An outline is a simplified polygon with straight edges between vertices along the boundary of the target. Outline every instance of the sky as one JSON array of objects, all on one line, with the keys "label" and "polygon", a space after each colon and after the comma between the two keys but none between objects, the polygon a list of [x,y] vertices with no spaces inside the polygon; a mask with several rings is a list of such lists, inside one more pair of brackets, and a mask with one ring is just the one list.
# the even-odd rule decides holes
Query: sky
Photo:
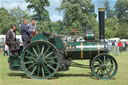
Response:
[{"label": "sky", "polygon": [[[49,6],[47,9],[49,12],[50,17],[51,21],[56,22],[54,21],[63,20],[63,13],[60,12],[56,10],[55,9],[60,6],[61,3],[60,0],[49,0],[50,4],[50,8]],[[0,8],[3,7],[7,9],[8,10],[9,10],[18,6],[24,10],[28,9],[27,8],[28,3],[25,2],[25,0],[0,0]],[[103,8],[104,6],[104,4],[105,0],[92,0],[92,2],[95,6],[95,13],[98,14],[98,8]],[[114,5],[117,0],[109,0],[110,2],[110,6],[113,8]],[[30,14],[32,14],[32,10],[31,9]]]}]

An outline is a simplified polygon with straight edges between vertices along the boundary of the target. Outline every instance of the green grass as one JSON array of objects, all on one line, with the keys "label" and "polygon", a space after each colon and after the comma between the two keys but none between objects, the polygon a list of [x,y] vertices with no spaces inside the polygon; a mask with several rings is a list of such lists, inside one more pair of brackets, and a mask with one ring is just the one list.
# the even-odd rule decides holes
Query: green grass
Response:
[{"label": "green grass", "polygon": [[0,55],[0,85],[128,85],[128,50],[127,52],[123,52],[119,55],[117,56],[112,53],[110,54],[113,55],[115,57],[118,63],[118,71],[115,77],[110,80],[99,80],[94,77],[91,72],[88,65],[89,65],[89,64],[88,60],[79,60],[73,61],[81,64],[83,64],[85,65],[84,68],[74,67],[70,67],[70,70],[66,72],[58,72],[52,79],[46,80],[42,80],[30,79],[29,76],[28,78],[24,72],[16,71],[10,71],[9,69],[8,58],[9,57]]}]

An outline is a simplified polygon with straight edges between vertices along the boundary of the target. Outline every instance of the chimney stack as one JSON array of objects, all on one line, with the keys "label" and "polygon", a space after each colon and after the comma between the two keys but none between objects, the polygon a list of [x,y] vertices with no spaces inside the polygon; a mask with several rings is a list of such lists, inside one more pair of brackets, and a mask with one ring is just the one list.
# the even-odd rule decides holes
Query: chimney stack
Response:
[{"label": "chimney stack", "polygon": [[105,33],[104,35],[105,31],[104,33],[105,29],[104,26],[105,28],[105,9],[103,8],[99,8],[99,38],[101,42],[104,42],[105,40]]}]

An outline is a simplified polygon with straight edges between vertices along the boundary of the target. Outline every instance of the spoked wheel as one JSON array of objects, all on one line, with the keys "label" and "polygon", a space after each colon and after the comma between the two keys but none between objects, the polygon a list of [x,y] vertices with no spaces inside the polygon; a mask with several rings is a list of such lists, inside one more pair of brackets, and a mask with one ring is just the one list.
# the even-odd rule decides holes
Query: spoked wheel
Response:
[{"label": "spoked wheel", "polygon": [[51,78],[55,74],[59,67],[59,54],[55,46],[50,43],[46,41],[37,41],[30,43],[24,50],[21,57],[21,64],[22,68],[29,77],[36,79],[46,79]]},{"label": "spoked wheel", "polygon": [[97,56],[93,59],[93,60],[91,64],[91,70],[92,72],[97,78],[102,79],[111,79],[117,72],[118,66],[116,60],[111,56],[107,54],[101,54]]}]

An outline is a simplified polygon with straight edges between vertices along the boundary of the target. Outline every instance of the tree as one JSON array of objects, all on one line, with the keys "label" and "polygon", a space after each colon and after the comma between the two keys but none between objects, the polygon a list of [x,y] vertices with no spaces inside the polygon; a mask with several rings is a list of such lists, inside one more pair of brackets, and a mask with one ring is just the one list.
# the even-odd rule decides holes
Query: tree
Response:
[{"label": "tree", "polygon": [[[16,18],[12,16],[11,17],[11,13],[10,15],[9,12],[4,8],[0,8],[0,34],[5,34],[6,33],[9,28],[10,30],[11,24],[16,24],[17,26]],[[19,34],[19,30],[17,33]],[[18,30],[18,29],[17,28],[17,30]]]},{"label": "tree", "polygon": [[115,5],[115,9],[116,15],[119,20],[119,22],[128,22],[128,0],[118,0]]},{"label": "tree", "polygon": [[114,16],[114,12],[115,11],[111,10],[109,2],[109,0],[106,0],[104,6],[105,6],[106,16],[108,18],[112,18]]},{"label": "tree", "polygon": [[38,20],[47,21],[49,21],[50,20],[48,10],[47,12],[46,7],[50,5],[49,1],[47,0],[24,0],[28,3],[30,4],[26,7],[30,10],[31,9],[33,9],[34,14],[35,13],[33,17],[34,18]]},{"label": "tree", "polygon": [[[63,22],[66,27],[67,25],[67,28],[68,32],[72,31],[74,29],[79,30],[81,32],[84,30],[85,30],[90,27],[93,27],[93,24],[91,21],[92,18],[95,18],[95,22],[94,23],[96,23],[96,15],[94,13],[94,5],[91,4],[91,0],[62,0],[61,5],[59,8],[56,9],[64,12],[64,18]],[[83,30],[82,29],[83,27]]]},{"label": "tree", "polygon": [[46,9],[46,7],[50,6],[50,4],[48,0],[25,0],[25,1],[30,4],[26,7],[30,10],[31,9],[33,9],[33,13],[34,13],[32,16],[33,19],[37,20],[37,23],[38,31],[43,31],[41,30],[46,31],[48,31],[48,26],[50,25],[48,25],[50,21],[49,13]]},{"label": "tree", "polygon": [[119,26],[118,19],[115,17],[111,18],[107,18],[105,21],[105,32],[106,38],[119,37],[119,35],[117,35],[119,28]]},{"label": "tree", "polygon": [[117,31],[116,37],[117,36],[122,39],[128,39],[128,23],[126,22],[121,22]]},{"label": "tree", "polygon": [[10,10],[10,14],[14,17],[16,18],[16,22],[18,23],[18,26],[20,26],[24,18],[30,18],[30,15],[27,14],[29,14],[27,10],[22,10],[18,5],[17,7]]}]

